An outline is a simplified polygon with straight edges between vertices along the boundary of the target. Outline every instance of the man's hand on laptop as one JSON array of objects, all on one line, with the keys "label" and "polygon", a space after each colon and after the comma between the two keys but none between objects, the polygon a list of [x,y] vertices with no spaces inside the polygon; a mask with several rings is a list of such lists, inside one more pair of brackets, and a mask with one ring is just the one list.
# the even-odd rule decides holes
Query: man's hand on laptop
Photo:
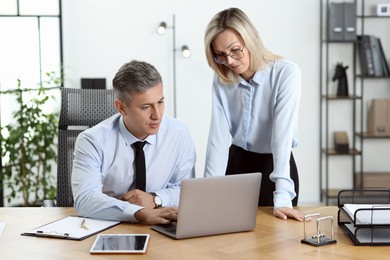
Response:
[{"label": "man's hand on laptop", "polygon": [[289,218],[295,219],[295,220],[299,221],[303,221],[304,219],[304,214],[301,212],[292,208],[285,207],[281,207],[279,208],[275,208],[273,212],[274,216],[275,216],[284,220],[286,220]]},{"label": "man's hand on laptop", "polygon": [[142,209],[136,212],[134,216],[141,223],[147,224],[149,225],[164,224],[168,224],[173,221],[177,221],[178,210],[177,208],[171,207],[164,207],[160,208],[152,209],[146,208]]}]

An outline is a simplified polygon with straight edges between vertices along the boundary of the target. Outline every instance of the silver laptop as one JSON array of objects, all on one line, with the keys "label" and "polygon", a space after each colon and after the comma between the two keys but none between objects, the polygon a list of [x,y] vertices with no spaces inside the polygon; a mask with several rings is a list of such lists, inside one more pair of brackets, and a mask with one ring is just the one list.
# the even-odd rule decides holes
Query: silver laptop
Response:
[{"label": "silver laptop", "polygon": [[151,226],[152,229],[176,239],[213,235],[253,230],[255,228],[262,173],[250,173],[244,174],[188,179],[183,180],[181,184],[181,189],[178,216],[177,222],[174,222],[168,225],[157,225]]}]

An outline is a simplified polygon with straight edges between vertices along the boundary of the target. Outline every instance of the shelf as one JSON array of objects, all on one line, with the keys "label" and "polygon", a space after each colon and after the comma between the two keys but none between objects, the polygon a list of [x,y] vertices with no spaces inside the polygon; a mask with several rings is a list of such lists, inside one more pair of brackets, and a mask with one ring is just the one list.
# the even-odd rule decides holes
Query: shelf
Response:
[{"label": "shelf", "polygon": [[356,183],[357,187],[368,188],[390,188],[390,172],[363,172],[363,185],[361,185],[361,173],[356,173],[355,176]]},{"label": "shelf", "polygon": [[338,193],[343,189],[331,189],[325,190],[326,189],[322,190],[323,193],[326,197],[331,198],[338,198]]},{"label": "shelf", "polygon": [[356,74],[355,77],[357,77],[365,79],[390,79],[390,76],[370,76],[366,75]]},{"label": "shelf", "polygon": [[369,15],[357,15],[356,17],[360,19],[367,19],[365,18],[372,19],[384,19],[388,18],[386,19],[390,18],[390,16],[385,16]]},{"label": "shelf", "polygon": [[[330,198],[334,202],[337,198],[340,189],[335,189],[337,183],[352,182],[350,189],[361,187],[390,187],[390,173],[365,173],[371,169],[365,169],[364,161],[367,153],[379,154],[369,145],[364,145],[378,142],[388,144],[384,139],[390,139],[390,133],[384,136],[371,135],[364,129],[367,122],[366,107],[369,99],[379,98],[388,98],[390,93],[381,86],[388,83],[390,76],[367,76],[360,63],[362,52],[360,35],[374,35],[380,39],[386,34],[386,40],[382,41],[382,46],[388,46],[389,40],[386,29],[390,20],[390,16],[377,16],[373,10],[365,14],[366,10],[376,5],[376,1],[350,1],[341,5],[341,1],[327,1],[321,0],[320,17],[320,93],[320,180],[319,184],[321,198],[328,206]],[[348,64],[349,70],[347,74],[352,80],[348,82],[349,96],[337,96],[335,91],[331,91],[336,86],[333,82],[334,65],[335,61],[342,64]],[[349,149],[344,153],[336,152],[334,145],[329,137],[333,129],[342,129],[353,136],[349,142]],[[332,29],[344,26],[346,23],[355,28],[356,34],[334,34]],[[339,112],[332,111],[340,105],[347,108]],[[336,78],[347,73],[338,69]],[[357,11],[356,15],[344,15],[353,10]],[[367,87],[370,85],[379,85],[378,89]],[[345,175],[343,180],[339,179],[339,173]],[[345,161],[348,165],[347,171],[344,167]],[[364,19],[371,20],[365,25]],[[388,19],[383,22],[378,19]],[[380,163],[386,165],[386,160]],[[354,17],[358,18],[355,24]],[[344,25],[339,23],[344,20]]]},{"label": "shelf", "polygon": [[347,41],[341,40],[324,40],[323,38],[322,42],[325,43],[335,43],[344,44],[351,43],[355,43],[358,41],[356,40],[351,40]]},{"label": "shelf", "polygon": [[330,100],[352,100],[361,99],[361,97],[356,95],[343,96],[339,96],[332,94],[334,95],[322,95],[323,98]]},{"label": "shelf", "polygon": [[357,136],[361,138],[370,139],[390,139],[390,135],[382,136],[373,135],[369,133],[365,132],[366,133],[356,133],[356,137]]},{"label": "shelf", "polygon": [[357,155],[361,154],[361,152],[355,149],[350,149],[348,153],[341,153],[335,152],[337,151],[333,148],[325,148],[327,149],[322,149],[322,152],[330,156],[340,156]]}]

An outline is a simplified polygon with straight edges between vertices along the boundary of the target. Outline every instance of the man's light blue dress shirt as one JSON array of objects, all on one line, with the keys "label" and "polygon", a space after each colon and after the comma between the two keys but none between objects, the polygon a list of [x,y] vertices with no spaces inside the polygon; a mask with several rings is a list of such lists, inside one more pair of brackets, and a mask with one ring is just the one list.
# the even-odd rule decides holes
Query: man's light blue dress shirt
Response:
[{"label": "man's light blue dress shirt", "polygon": [[298,116],[301,88],[301,72],[296,64],[286,61],[277,61],[271,63],[266,69],[256,72],[249,83],[240,77],[239,82],[232,84],[222,84],[216,74],[214,78],[212,92],[212,114],[206,158],[205,171],[205,176],[225,175],[229,148],[232,143],[248,151],[259,153],[273,153],[274,172],[269,176],[271,180],[275,182],[276,188],[274,192],[274,207],[292,207],[291,200],[295,197],[294,184],[290,177],[290,166],[289,161],[292,148],[297,146],[297,130]]},{"label": "man's light blue dress shirt", "polygon": [[[130,222],[137,222],[133,215],[143,207],[117,199],[135,186],[134,163],[134,151],[131,146],[134,142],[139,141],[125,127],[122,116],[118,113],[95,126],[82,132],[76,140],[72,178],[72,187],[76,210],[81,216]],[[149,136],[144,140],[148,143],[144,146],[146,169],[146,191],[156,193],[162,200],[164,206],[178,206],[181,180],[195,177],[195,171],[194,167],[196,158],[194,145],[189,131],[184,124],[175,119],[164,116],[157,134]]]}]

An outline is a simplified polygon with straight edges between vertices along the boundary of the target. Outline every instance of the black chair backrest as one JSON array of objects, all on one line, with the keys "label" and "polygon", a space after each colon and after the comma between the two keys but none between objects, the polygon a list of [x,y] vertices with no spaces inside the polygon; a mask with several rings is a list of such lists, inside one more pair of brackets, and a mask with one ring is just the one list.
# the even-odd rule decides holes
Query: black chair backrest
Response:
[{"label": "black chair backrest", "polygon": [[61,88],[61,109],[59,123],[58,146],[57,179],[57,201],[56,205],[59,207],[73,207],[74,204],[71,185],[71,177],[74,147],[77,136],[84,130],[97,124],[118,112],[114,106],[115,93],[113,89],[81,89]]}]

